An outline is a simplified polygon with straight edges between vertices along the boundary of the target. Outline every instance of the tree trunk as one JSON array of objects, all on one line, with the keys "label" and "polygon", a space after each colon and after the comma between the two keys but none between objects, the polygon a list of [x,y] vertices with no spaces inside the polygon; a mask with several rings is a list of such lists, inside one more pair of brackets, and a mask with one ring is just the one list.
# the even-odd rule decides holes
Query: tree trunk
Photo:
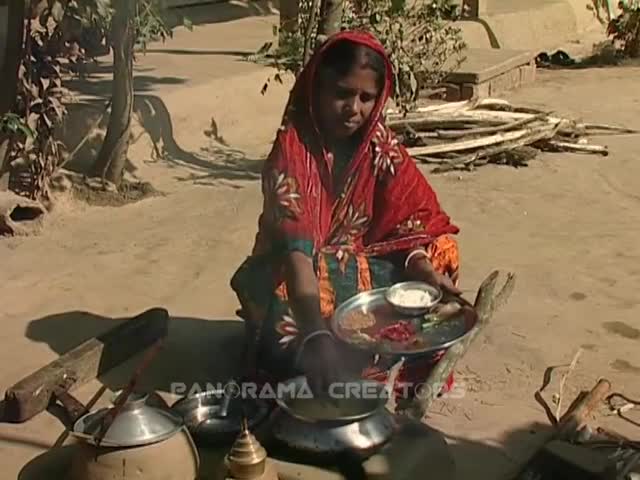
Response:
[{"label": "tree trunk", "polygon": [[280,34],[287,33],[293,33],[299,28],[299,0],[280,0]]},{"label": "tree trunk", "polygon": [[313,34],[313,31],[317,21],[317,15],[319,0],[311,0],[311,4],[308,21],[304,34],[303,57],[303,67],[307,64],[311,56],[313,47],[314,47],[313,42],[316,40]]},{"label": "tree trunk", "polygon": [[320,19],[318,29],[318,34],[324,36],[328,37],[341,31],[343,10],[343,0],[322,0],[321,4]]},{"label": "tree trunk", "polygon": [[3,189],[2,182],[3,177],[9,170],[8,160],[9,156],[9,152],[10,140],[7,136],[0,134],[0,191],[4,190]]},{"label": "tree trunk", "polygon": [[24,21],[25,7],[24,0],[0,0],[0,11],[6,14],[6,18],[0,19],[0,23],[5,23],[6,29],[0,24],[0,116],[12,110],[16,99],[18,74],[19,67],[22,56],[22,49],[24,37]]},{"label": "tree trunk", "polygon": [[107,132],[94,168],[94,174],[116,185],[121,184],[126,164],[130,138],[131,120],[133,109],[134,94],[133,87],[133,57],[135,38],[134,18],[136,9],[136,0],[114,0],[115,12],[113,19],[112,31],[114,62],[112,97],[112,107]]},{"label": "tree trunk", "polygon": [[[0,11],[6,14],[6,19],[0,19],[0,23],[6,22],[5,26],[0,26],[0,63],[0,116],[9,112],[14,108],[17,92],[18,73],[23,51],[25,16],[25,0],[0,0]],[[10,138],[0,134],[0,178],[7,172],[9,167],[7,163],[10,148]]]}]

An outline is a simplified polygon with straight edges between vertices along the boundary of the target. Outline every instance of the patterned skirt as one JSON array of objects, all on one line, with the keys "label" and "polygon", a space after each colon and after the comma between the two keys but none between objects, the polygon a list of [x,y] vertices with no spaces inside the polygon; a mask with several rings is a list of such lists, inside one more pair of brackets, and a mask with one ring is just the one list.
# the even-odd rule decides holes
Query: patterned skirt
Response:
[{"label": "patterned skirt", "polygon": [[[270,259],[262,257],[249,257],[234,276],[232,286],[238,295],[242,308],[239,313],[246,323],[249,334],[248,357],[254,374],[264,381],[275,382],[291,378],[302,373],[295,369],[295,358],[302,339],[288,305],[286,287],[283,283],[274,288],[264,288],[273,284],[273,274]],[[322,317],[330,320],[336,307],[360,292],[386,287],[405,279],[403,270],[391,259],[351,254],[319,253],[314,260],[319,286]],[[386,383],[390,368],[400,360],[396,357],[365,356],[345,347],[345,369],[364,378]],[[404,397],[411,396],[417,391],[412,387],[423,383],[443,352],[405,360],[396,380],[396,393]],[[457,285],[459,270],[459,253],[457,243],[452,237],[442,236],[429,246],[427,253],[432,264],[436,270],[449,276]],[[453,380],[451,376],[443,390],[451,389]]]}]

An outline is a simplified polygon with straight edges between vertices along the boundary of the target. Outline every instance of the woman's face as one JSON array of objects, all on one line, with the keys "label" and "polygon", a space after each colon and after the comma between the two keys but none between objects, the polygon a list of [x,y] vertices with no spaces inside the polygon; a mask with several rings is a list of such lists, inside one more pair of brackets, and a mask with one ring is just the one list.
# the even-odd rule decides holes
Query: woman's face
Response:
[{"label": "woman's face", "polygon": [[356,67],[347,76],[340,78],[332,71],[326,71],[321,74],[321,87],[318,93],[316,109],[322,130],[330,139],[339,140],[349,138],[355,133],[366,123],[370,116],[381,92],[377,84],[377,74],[369,68]]}]

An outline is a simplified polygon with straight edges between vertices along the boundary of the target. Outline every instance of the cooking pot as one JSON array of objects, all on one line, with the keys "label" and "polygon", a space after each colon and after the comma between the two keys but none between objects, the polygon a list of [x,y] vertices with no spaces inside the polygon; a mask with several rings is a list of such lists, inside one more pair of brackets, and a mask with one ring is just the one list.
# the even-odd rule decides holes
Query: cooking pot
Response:
[{"label": "cooking pot", "polygon": [[326,458],[347,455],[365,459],[375,453],[389,441],[398,427],[396,417],[386,409],[387,393],[384,386],[376,382],[362,380],[346,383],[343,388],[335,389],[330,397],[319,397],[310,393],[305,377],[297,377],[280,385],[277,397],[278,408],[272,413],[268,427],[274,440],[278,443],[304,456]]},{"label": "cooking pot", "polygon": [[111,408],[102,409],[83,416],[74,424],[72,433],[78,441],[72,460],[70,480],[110,480],[114,478],[135,478],[139,480],[193,480],[197,478],[200,461],[197,450],[190,435],[181,418],[166,408],[153,406],[146,394],[132,394],[114,420],[99,446],[95,442],[94,437],[101,425],[101,421]]}]

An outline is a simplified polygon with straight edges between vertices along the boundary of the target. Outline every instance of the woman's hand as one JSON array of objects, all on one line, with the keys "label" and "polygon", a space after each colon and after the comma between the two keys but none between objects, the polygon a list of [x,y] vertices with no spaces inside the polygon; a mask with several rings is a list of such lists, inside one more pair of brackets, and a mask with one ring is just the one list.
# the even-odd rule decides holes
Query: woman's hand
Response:
[{"label": "woman's hand", "polygon": [[454,284],[453,280],[448,276],[436,271],[433,267],[431,263],[425,255],[416,255],[415,257],[411,258],[407,266],[407,273],[413,280],[425,282],[444,291],[443,292],[458,296],[463,293]]},{"label": "woman's hand", "polygon": [[302,353],[301,351],[300,366],[306,375],[309,386],[314,394],[321,395],[325,395],[330,392],[330,388],[332,384],[342,381],[343,377],[343,367],[339,357],[339,353],[334,340],[331,336],[322,334],[314,336],[304,343]]},{"label": "woman's hand", "polygon": [[457,296],[462,294],[462,291],[457,288],[450,277],[431,269],[431,272],[425,272],[425,277],[423,281],[429,284],[439,288],[445,292]]}]

